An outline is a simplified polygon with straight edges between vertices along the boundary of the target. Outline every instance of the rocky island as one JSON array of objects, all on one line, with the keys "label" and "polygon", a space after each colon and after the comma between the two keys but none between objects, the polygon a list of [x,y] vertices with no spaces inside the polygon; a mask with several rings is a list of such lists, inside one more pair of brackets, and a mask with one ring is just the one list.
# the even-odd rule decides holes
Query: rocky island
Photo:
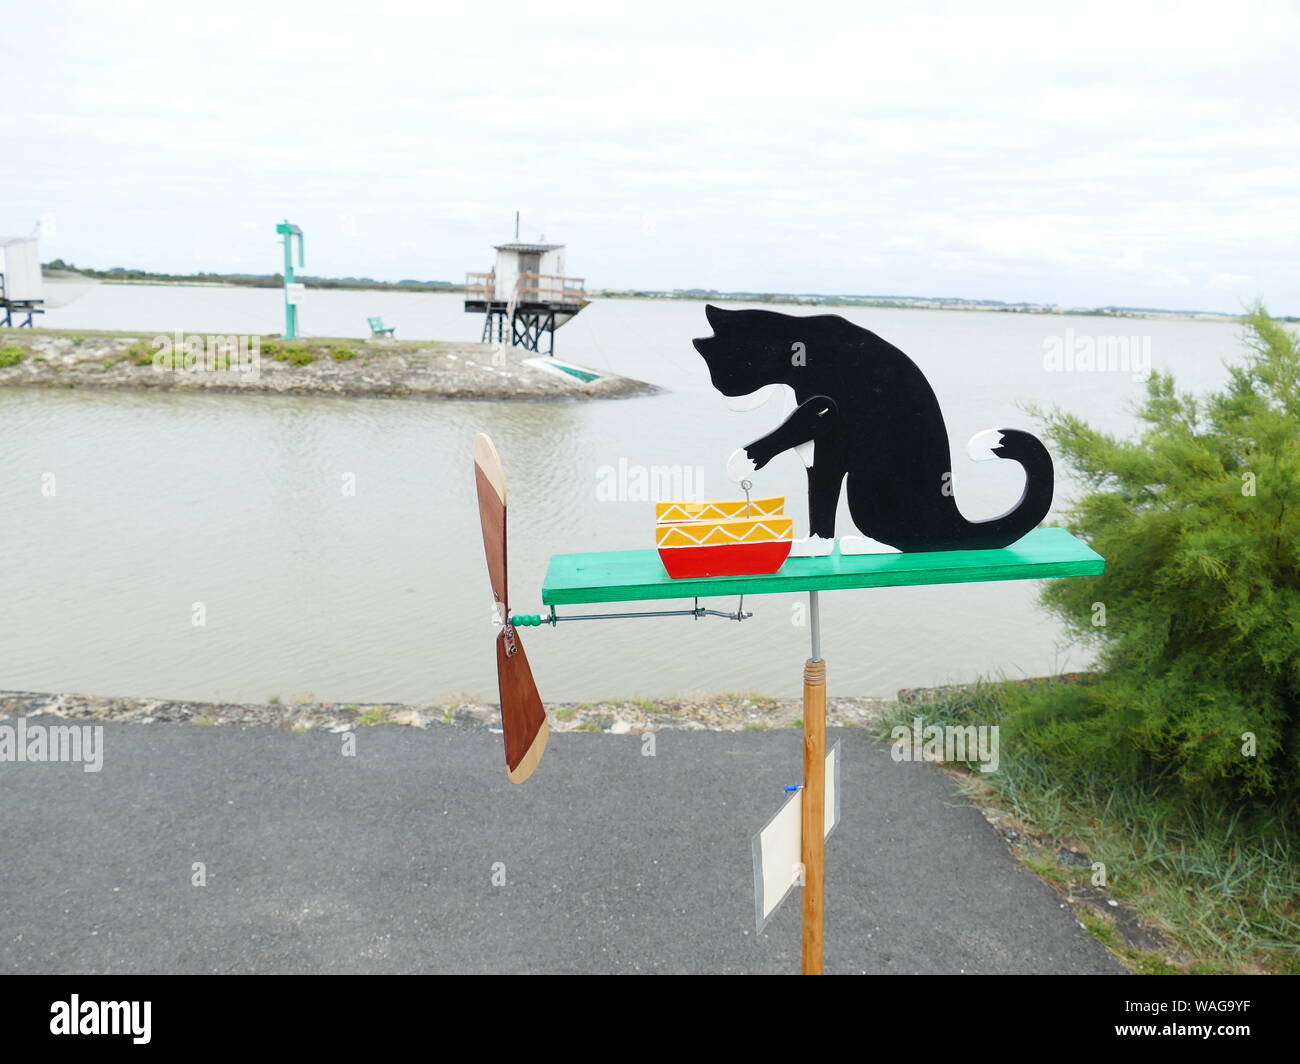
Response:
[{"label": "rocky island", "polygon": [[0,387],[9,386],[421,398],[549,400],[628,397],[659,392],[654,385],[501,344],[323,338],[288,340],[276,337],[172,336],[42,329],[0,330]]}]

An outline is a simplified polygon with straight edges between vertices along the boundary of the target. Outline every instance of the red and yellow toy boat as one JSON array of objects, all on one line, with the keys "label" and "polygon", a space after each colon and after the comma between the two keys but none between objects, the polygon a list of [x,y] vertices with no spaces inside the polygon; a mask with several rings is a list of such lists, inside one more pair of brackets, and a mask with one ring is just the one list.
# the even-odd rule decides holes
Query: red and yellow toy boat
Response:
[{"label": "red and yellow toy boat", "polygon": [[656,503],[656,546],[669,576],[675,579],[717,576],[757,575],[777,572],[790,553],[793,536],[793,519],[784,515],[784,497],[772,497],[763,499],[690,502],[669,501]]}]

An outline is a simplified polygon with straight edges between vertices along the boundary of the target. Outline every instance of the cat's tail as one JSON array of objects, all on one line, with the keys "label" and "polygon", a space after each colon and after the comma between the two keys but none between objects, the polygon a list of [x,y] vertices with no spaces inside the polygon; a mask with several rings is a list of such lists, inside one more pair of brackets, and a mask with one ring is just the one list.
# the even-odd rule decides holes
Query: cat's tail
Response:
[{"label": "cat's tail", "polygon": [[1052,460],[1044,445],[1032,434],[1016,429],[991,429],[973,436],[968,444],[968,452],[973,460],[1003,459],[1015,461],[1021,464],[1026,474],[1025,488],[1019,502],[1005,514],[985,521],[966,523],[970,541],[966,549],[994,549],[1010,545],[1036,527],[1047,514],[1052,504],[1054,488],[1054,474]]}]

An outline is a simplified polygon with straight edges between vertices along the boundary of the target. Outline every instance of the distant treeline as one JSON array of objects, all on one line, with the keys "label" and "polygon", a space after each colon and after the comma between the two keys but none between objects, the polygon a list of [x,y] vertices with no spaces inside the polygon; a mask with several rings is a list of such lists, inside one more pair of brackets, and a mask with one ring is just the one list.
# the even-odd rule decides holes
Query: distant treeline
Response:
[{"label": "distant treeline", "polygon": [[[682,300],[718,300],[757,303],[921,309],[970,309],[1009,313],[1089,315],[1103,317],[1138,317],[1152,314],[1234,318],[1238,315],[1216,312],[1111,306],[1095,308],[1063,307],[1053,304],[1011,303],[990,299],[982,300],[954,297],[926,297],[804,293],[740,292],[695,288],[671,290],[591,290],[600,297]],[[78,267],[58,259],[42,265],[47,276],[73,275],[113,282],[200,284],[219,284],[276,289],[284,284],[280,272],[267,275],[210,273],[172,274],[117,267],[106,270]],[[464,285],[447,281],[406,279],[391,283],[364,277],[327,278],[308,275],[295,275],[295,280],[320,289],[361,289],[441,292],[464,292]],[[1298,317],[1278,316],[1274,319],[1288,324],[1300,321]]]},{"label": "distant treeline", "polygon": [[722,291],[710,289],[646,290],[607,290],[600,290],[599,294],[608,298],[653,298],[675,300],[715,300],[740,302],[812,305],[892,307],[905,308],[951,308],[992,309],[1026,313],[1035,312],[1044,313],[1056,310],[1055,306],[1026,303],[1006,303],[995,300],[980,300],[951,297],[919,297],[834,294]]},{"label": "distant treeline", "polygon": [[[284,282],[283,274],[277,273],[268,275],[211,273],[173,274],[118,267],[102,270],[75,266],[60,259],[43,264],[43,272],[48,275],[75,275],[100,280],[122,282],[181,283],[200,284],[223,284],[262,288],[273,288],[282,286]],[[308,275],[295,275],[295,280],[316,288],[339,289],[370,289],[414,291],[460,291],[464,286],[442,281],[403,280],[396,282],[386,282],[364,277],[325,278]]]},{"label": "distant treeline", "polygon": [[[1232,320],[1238,315],[1209,311],[1174,310],[1155,308],[1109,306],[1096,308],[1064,307],[1054,304],[1012,303],[991,299],[974,299],[955,297],[924,297],[803,293],[740,292],[694,288],[671,290],[602,290],[597,293],[606,298],[644,298],[678,300],[714,300],[759,303],[917,309],[968,309],[1007,313],[1087,315],[1103,317],[1138,317],[1152,314],[1217,317]],[[1294,322],[1296,318],[1279,317],[1279,321]]]}]

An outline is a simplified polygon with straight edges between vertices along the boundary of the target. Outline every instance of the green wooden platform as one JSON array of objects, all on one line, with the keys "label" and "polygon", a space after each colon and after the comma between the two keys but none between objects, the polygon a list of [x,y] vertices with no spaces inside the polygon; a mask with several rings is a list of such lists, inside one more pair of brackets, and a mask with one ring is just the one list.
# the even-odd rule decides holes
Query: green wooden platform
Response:
[{"label": "green wooden platform", "polygon": [[911,553],[788,559],[777,573],[762,575],[674,580],[668,576],[655,549],[555,555],[551,558],[541,593],[544,605],[614,602],[917,585],[1098,575],[1104,571],[1104,559],[1065,529],[1045,528],[1033,531],[1011,546],[996,550]]}]

